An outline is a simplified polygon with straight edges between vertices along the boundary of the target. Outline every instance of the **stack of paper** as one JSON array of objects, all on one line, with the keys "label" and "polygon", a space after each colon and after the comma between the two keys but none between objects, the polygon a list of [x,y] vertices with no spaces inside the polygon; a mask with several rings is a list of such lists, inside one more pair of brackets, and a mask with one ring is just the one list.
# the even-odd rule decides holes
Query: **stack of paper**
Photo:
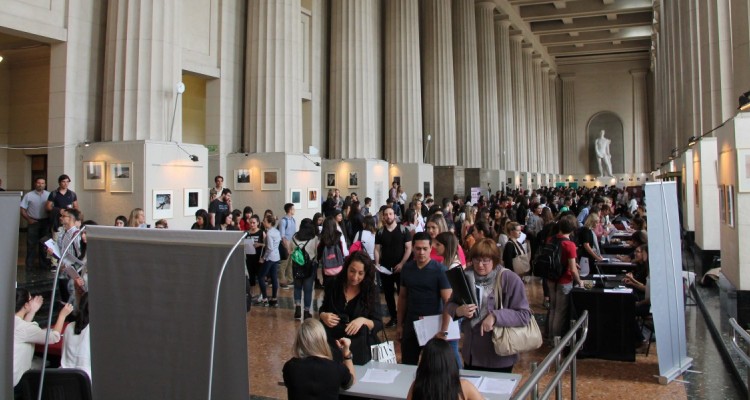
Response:
[{"label": "stack of paper", "polygon": [[387,384],[392,384],[395,380],[398,375],[399,375],[400,371],[396,369],[380,369],[368,368],[365,374],[360,380],[360,382],[374,383]]}]

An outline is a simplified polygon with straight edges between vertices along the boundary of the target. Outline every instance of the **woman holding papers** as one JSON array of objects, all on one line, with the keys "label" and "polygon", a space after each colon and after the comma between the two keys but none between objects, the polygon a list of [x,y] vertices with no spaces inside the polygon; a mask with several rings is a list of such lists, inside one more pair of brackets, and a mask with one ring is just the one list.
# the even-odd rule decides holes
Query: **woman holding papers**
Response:
[{"label": "woman holding papers", "polygon": [[425,346],[422,351],[420,361],[416,371],[416,377],[410,388],[407,396],[408,400],[428,399],[433,400],[454,400],[461,399],[466,400],[483,399],[482,395],[472,383],[464,379],[460,379],[459,370],[453,359],[452,352],[449,346],[443,341],[437,338],[432,338]]},{"label": "woman holding papers", "polygon": [[343,362],[333,360],[330,348],[326,340],[326,333],[320,322],[314,319],[307,319],[302,323],[294,341],[292,351],[293,357],[283,365],[283,377],[289,399],[337,399],[340,389],[348,389],[354,384],[356,374],[352,361],[352,356],[349,339],[343,338],[336,341],[336,349],[344,355]]},{"label": "woman holding papers", "polygon": [[[510,372],[520,356],[516,355],[500,356],[495,353],[492,341],[492,333],[495,326],[506,326],[517,327],[526,326],[532,317],[523,282],[519,276],[509,272],[500,265],[500,254],[494,239],[486,238],[477,242],[471,250],[472,267],[465,272],[470,287],[476,290],[478,304],[464,304],[453,297],[445,308],[444,313],[453,318],[464,317],[461,327],[464,339],[462,354],[465,369],[501,372]],[[498,281],[502,286],[502,307],[497,307],[495,296]],[[503,271],[501,279],[497,277]]]},{"label": "woman holding papers", "polygon": [[375,270],[374,263],[364,251],[353,252],[346,260],[343,270],[331,284],[326,284],[323,303],[319,310],[319,318],[324,325],[333,354],[334,360],[341,360],[343,355],[335,345],[336,340],[345,337],[351,339],[351,346],[355,364],[362,365],[371,360],[370,345],[375,344],[375,336],[383,327],[380,311],[380,302],[379,291],[375,281]]}]

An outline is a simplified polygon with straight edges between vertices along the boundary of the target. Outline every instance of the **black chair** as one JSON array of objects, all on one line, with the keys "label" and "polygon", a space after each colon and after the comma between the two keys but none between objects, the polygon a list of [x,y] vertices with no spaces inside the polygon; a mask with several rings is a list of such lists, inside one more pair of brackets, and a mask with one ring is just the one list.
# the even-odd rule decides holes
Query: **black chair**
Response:
[{"label": "black chair", "polygon": [[[42,400],[92,400],[91,382],[87,374],[83,370],[73,369],[55,368],[57,369],[47,369],[45,375]],[[19,383],[21,392],[21,399],[26,400],[36,400],[38,396],[38,392],[41,370],[30,370],[25,373]]]}]

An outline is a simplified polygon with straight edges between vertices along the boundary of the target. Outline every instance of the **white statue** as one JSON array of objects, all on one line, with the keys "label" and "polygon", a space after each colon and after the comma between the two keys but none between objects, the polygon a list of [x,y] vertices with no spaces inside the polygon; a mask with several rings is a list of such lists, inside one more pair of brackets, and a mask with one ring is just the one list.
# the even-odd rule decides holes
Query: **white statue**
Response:
[{"label": "white statue", "polygon": [[[597,158],[599,171],[600,176],[607,177],[613,177],[611,159],[610,149],[609,147],[611,142],[612,141],[605,137],[605,130],[601,130],[600,136],[595,142],[595,150]],[[602,162],[604,162],[604,166],[606,167],[606,170],[602,168]]]}]

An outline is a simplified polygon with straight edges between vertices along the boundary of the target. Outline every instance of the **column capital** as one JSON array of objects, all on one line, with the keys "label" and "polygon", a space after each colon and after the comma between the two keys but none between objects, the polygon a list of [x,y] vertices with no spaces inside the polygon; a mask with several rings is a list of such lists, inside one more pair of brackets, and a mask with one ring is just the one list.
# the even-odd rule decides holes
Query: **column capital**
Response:
[{"label": "column capital", "polygon": [[527,54],[531,55],[533,52],[534,51],[533,46],[531,43],[522,43],[522,51]]},{"label": "column capital", "polygon": [[549,73],[550,78],[551,77],[557,77],[558,74],[557,73],[554,69],[553,71],[550,67],[548,74]]},{"label": "column capital", "polygon": [[495,16],[494,20],[495,24],[501,25],[504,28],[509,28],[512,24],[510,20],[508,15],[504,14],[500,14]]},{"label": "column capital", "polygon": [[559,74],[560,77],[563,82],[569,82],[574,80],[576,76],[575,73],[563,73]]},{"label": "column capital", "polygon": [[550,70],[550,66],[546,62],[542,62],[541,64],[542,72],[546,74],[548,74]]},{"label": "column capital", "polygon": [[490,10],[494,10],[496,8],[496,4],[492,1],[484,0],[478,0],[474,3],[476,8],[481,8]]},{"label": "column capital", "polygon": [[513,29],[515,30],[510,30],[510,39],[516,42],[522,42],[524,38],[523,34],[521,30]]},{"label": "column capital", "polygon": [[646,69],[632,69],[628,72],[634,77],[643,77],[649,71]]},{"label": "column capital", "polygon": [[532,61],[536,64],[541,66],[543,60],[541,54],[535,52],[535,53],[532,54]]}]

